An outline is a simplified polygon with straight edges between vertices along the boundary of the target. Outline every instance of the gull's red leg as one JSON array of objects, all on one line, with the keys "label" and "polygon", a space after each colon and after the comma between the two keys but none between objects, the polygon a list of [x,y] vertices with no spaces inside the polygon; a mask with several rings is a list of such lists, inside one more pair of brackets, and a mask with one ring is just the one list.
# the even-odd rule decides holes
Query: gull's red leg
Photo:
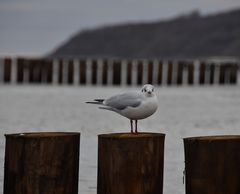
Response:
[{"label": "gull's red leg", "polygon": [[137,124],[138,124],[138,120],[135,120],[135,133],[137,134],[138,133],[138,129]]},{"label": "gull's red leg", "polygon": [[133,131],[133,120],[130,119],[131,130],[131,134],[135,133]]}]

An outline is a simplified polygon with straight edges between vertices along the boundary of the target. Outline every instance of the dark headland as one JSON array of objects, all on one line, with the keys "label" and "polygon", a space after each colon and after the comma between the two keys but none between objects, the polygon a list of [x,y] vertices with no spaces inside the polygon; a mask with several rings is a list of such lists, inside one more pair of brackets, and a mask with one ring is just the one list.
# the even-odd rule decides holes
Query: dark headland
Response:
[{"label": "dark headland", "polygon": [[50,57],[104,57],[127,58],[192,58],[211,57],[215,56],[219,57],[240,57],[240,9],[226,12],[203,16],[197,12],[193,12],[187,15],[183,15],[175,18],[163,21],[157,21],[151,22],[115,25],[86,30],[81,31],[73,36],[68,40],[51,52]]}]

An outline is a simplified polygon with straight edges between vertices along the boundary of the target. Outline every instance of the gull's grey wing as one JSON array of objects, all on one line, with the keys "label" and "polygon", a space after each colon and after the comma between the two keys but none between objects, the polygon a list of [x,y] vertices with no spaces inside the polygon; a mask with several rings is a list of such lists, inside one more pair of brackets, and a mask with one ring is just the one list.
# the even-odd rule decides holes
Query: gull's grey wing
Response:
[{"label": "gull's grey wing", "polygon": [[128,107],[136,107],[140,105],[143,97],[141,93],[139,92],[130,92],[126,93],[114,96],[109,98],[110,99],[105,100],[104,105],[111,107],[118,110],[122,110]]}]

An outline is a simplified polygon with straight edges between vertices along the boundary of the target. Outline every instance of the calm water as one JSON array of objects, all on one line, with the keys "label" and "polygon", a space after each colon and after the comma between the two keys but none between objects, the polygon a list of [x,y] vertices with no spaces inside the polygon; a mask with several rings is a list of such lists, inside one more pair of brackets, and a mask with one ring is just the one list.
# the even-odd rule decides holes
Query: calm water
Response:
[{"label": "calm water", "polygon": [[[91,87],[85,87],[31,86],[0,86],[0,170],[0,190],[2,190],[3,183],[4,150],[5,142],[4,133],[36,132],[43,131],[70,131],[81,132],[80,180],[79,185],[79,193],[84,194],[96,194],[97,156],[97,135],[102,133],[123,132],[129,131],[130,128],[128,120],[114,113],[98,110],[95,106],[86,104],[83,102],[100,97],[108,97],[114,94],[128,90],[134,90],[139,88],[118,88],[105,87],[101,88]],[[191,136],[229,134],[240,134],[240,86],[233,87],[174,87],[166,88],[160,87],[156,89],[159,99],[159,109],[153,116],[148,119],[139,122],[139,127],[140,131],[166,133],[165,151],[164,194],[184,194],[183,178],[184,158],[182,138]]]}]

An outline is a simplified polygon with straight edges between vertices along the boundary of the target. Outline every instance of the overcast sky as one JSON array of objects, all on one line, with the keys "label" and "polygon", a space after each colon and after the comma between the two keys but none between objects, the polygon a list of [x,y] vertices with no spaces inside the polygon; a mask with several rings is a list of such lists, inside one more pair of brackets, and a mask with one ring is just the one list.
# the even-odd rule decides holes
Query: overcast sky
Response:
[{"label": "overcast sky", "polygon": [[240,8],[240,0],[0,0],[0,55],[28,55],[39,56],[47,53],[56,47],[71,36],[81,30],[87,28],[92,28],[98,26],[117,23],[133,22],[159,20],[169,18],[198,9],[203,14],[213,13],[238,8]]}]

